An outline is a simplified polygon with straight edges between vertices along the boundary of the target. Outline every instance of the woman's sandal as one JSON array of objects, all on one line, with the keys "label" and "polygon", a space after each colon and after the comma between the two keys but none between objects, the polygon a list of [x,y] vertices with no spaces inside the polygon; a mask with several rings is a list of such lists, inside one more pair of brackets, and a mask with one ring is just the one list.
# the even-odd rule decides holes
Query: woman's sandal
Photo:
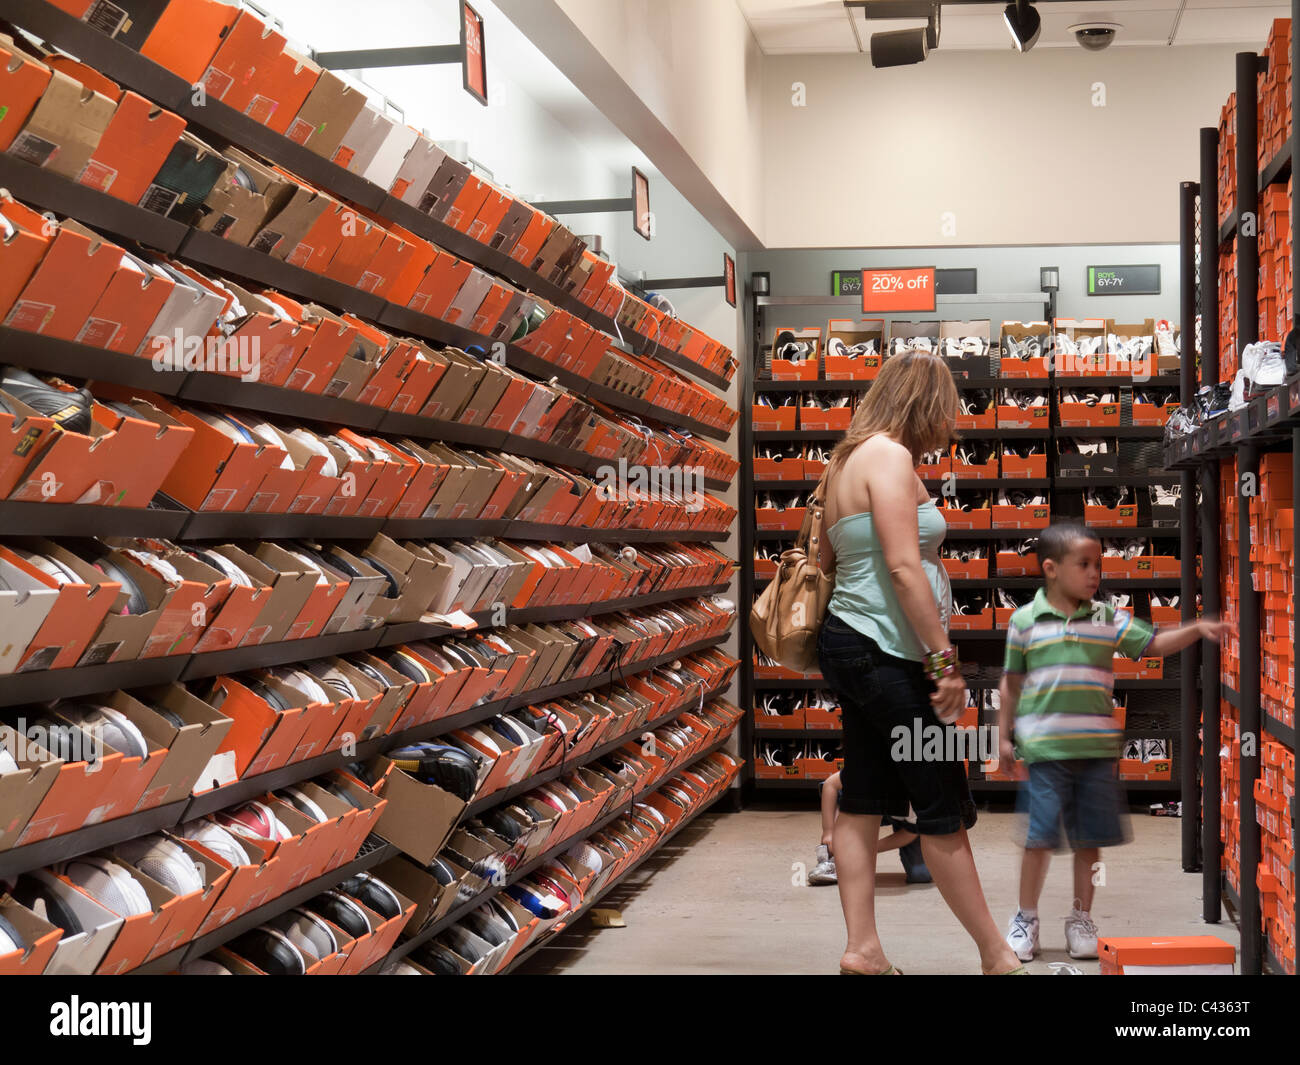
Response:
[{"label": "woman's sandal", "polygon": [[861,970],[849,969],[841,967],[839,971],[840,975],[904,975],[903,971],[891,964],[888,968],[876,973],[869,973]]},{"label": "woman's sandal", "polygon": [[1015,968],[1001,973],[987,973],[983,975],[1029,975],[1029,972],[1024,965],[1020,965]]}]

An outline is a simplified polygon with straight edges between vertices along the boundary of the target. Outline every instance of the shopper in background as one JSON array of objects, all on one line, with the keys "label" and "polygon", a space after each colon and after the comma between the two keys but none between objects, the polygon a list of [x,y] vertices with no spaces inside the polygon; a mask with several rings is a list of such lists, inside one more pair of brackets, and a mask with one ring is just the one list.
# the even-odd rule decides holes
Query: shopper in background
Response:
[{"label": "shopper in background", "polygon": [[903,817],[913,807],[925,861],[946,903],[976,942],[985,974],[1024,973],[993,920],[983,895],[967,834],[976,817],[963,762],[894,760],[900,728],[905,734],[955,720],[966,706],[967,693],[946,628],[952,594],[938,554],[947,526],[915,470],[922,454],[949,446],[960,404],[950,370],[942,359],[929,353],[910,352],[887,359],[829,460],[825,514],[829,543],[821,546],[822,568],[835,573],[835,588],[819,638],[820,665],[842,708],[845,761],[833,845],[848,936],[839,971],[845,974],[896,974],[880,943],[875,916],[875,870],[879,830],[884,816]]},{"label": "shopper in background", "polygon": [[[841,790],[841,775],[837,772],[822,782],[820,794],[822,837],[816,853],[817,860],[807,880],[811,887],[838,883],[833,845],[833,828],[838,813]],[[890,818],[892,833],[879,839],[877,853],[898,848],[907,883],[931,883],[932,877],[924,863],[918,836],[915,831],[914,814],[907,821]]]},{"label": "shopper in background", "polygon": [[1018,753],[1028,767],[1028,785],[1021,794],[1029,812],[1019,891],[1019,909],[1010,922],[1006,941],[1022,961],[1032,960],[1039,947],[1038,904],[1053,850],[1059,846],[1061,822],[1074,855],[1074,904],[1065,922],[1065,941],[1071,958],[1096,958],[1098,930],[1090,914],[1094,892],[1093,877],[1102,849],[1126,842],[1125,799],[1116,772],[1123,736],[1113,715],[1113,656],[1117,651],[1133,659],[1170,656],[1202,638],[1217,640],[1230,631],[1227,624],[1206,618],[1156,633],[1148,623],[1110,605],[1092,601],[1100,585],[1101,545],[1096,531],[1074,523],[1054,523],[1041,533],[1037,550],[1045,582],[1033,601],[1013,612],[1009,623],[999,711],[999,752],[1003,769],[1010,769]]}]

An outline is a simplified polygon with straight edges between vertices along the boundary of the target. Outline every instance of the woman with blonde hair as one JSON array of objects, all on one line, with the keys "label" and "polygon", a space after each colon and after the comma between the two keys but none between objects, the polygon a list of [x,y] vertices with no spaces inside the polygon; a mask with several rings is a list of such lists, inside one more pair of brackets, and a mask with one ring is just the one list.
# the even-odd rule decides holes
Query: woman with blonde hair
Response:
[{"label": "woman with blonde hair", "polygon": [[[978,945],[984,974],[1024,973],[993,920],[984,898],[967,834],[977,817],[962,761],[912,760],[914,730],[955,721],[966,705],[966,686],[946,630],[951,608],[950,586],[939,555],[947,524],[915,471],[922,454],[949,446],[960,404],[951,373],[942,359],[923,351],[888,358],[829,460],[825,491],[825,522],[829,543],[821,546],[822,568],[835,573],[835,587],[817,644],[821,669],[842,707],[844,760],[840,809],[832,837],[848,940],[839,966],[842,974],[898,974],[881,947],[875,920],[875,868],[881,818],[906,816],[913,809],[925,861],[946,903]],[[897,742],[902,728],[908,742]]]}]

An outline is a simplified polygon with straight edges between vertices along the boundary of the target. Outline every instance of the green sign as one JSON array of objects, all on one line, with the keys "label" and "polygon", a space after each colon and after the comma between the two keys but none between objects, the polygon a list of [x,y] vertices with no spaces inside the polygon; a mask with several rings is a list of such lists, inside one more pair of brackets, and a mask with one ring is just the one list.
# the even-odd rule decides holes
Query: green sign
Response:
[{"label": "green sign", "polygon": [[862,294],[862,270],[857,270],[832,271],[831,280],[831,295],[836,296],[857,296]]},{"label": "green sign", "polygon": [[1127,295],[1159,295],[1161,291],[1160,265],[1155,264],[1140,265],[1088,266],[1087,290],[1088,296]]}]

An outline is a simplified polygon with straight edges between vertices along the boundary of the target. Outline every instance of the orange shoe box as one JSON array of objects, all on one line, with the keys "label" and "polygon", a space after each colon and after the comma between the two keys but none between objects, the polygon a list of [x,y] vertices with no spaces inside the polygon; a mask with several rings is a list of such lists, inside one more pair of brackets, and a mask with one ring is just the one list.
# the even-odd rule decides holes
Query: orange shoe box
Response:
[{"label": "orange shoe box", "polygon": [[1120,423],[1120,406],[1118,402],[1090,405],[1083,403],[1058,402],[1058,422],[1059,426],[1078,427],[1118,427]]},{"label": "orange shoe box", "polygon": [[996,409],[996,423],[999,428],[1030,429],[1048,425],[1051,407],[1045,406],[1023,409],[1013,404],[999,404]]},{"label": "orange shoe box", "polygon": [[1027,529],[1039,529],[1047,527],[1051,522],[1050,505],[1021,506],[995,505],[991,507],[991,528],[998,529],[1008,528]]},{"label": "orange shoe box", "polygon": [[320,69],[308,60],[287,50],[285,37],[248,11],[241,11],[202,76],[202,83],[210,96],[283,135],[302,106],[320,75]]},{"label": "orange shoe box", "polygon": [[973,631],[990,630],[994,628],[995,610],[991,606],[976,614],[952,614],[949,619],[949,631]]},{"label": "orange shoe box", "polygon": [[5,102],[0,111],[0,153],[7,150],[42,96],[51,78],[51,71],[47,66],[18,47],[10,36],[0,33],[0,99]]},{"label": "orange shoe box", "polygon": [[160,408],[181,423],[193,429],[196,435],[162,485],[162,490],[193,511],[233,511],[248,510],[267,475],[280,468],[281,463],[287,456],[283,449],[264,444],[236,442],[192,412],[159,401]]},{"label": "orange shoe box", "polygon": [[[8,222],[13,232],[8,239],[0,242],[0,320],[4,320],[50,247],[49,222],[42,215],[23,204],[16,201],[4,190],[0,190],[0,216]],[[4,57],[0,53],[0,64]]]},{"label": "orange shoe box", "polygon": [[1139,937],[1100,937],[1097,944],[1101,975],[1232,975],[1236,958],[1235,947],[1216,936]]},{"label": "orange shoe box", "polygon": [[1047,477],[1047,457],[1045,453],[1022,457],[1014,455],[1003,454],[1001,458],[1002,476],[1008,478],[1036,478],[1041,479]]},{"label": "orange shoe box", "polygon": [[1036,553],[1026,555],[1022,555],[1014,551],[998,551],[996,558],[996,569],[997,575],[1010,577],[1023,576],[1037,576],[1041,574],[1041,570]]},{"label": "orange shoe box", "polygon": [[986,508],[965,511],[940,506],[939,511],[944,518],[949,529],[958,530],[979,530],[991,528],[992,514],[990,509]]},{"label": "orange shoe box", "polygon": [[1085,523],[1090,526],[1101,528],[1137,527],[1137,504],[1122,504],[1117,507],[1106,507],[1089,504],[1085,504]]},{"label": "orange shoe box", "polygon": [[78,180],[83,184],[134,205],[138,203],[161,168],[186,127],[185,119],[128,90],[123,93],[109,124]]},{"label": "orange shoe box", "polygon": [[70,219],[61,224],[45,255],[9,312],[4,324],[14,328],[71,341],[77,337],[121,262],[123,249]]},{"label": "orange shoe box", "polygon": [[175,289],[175,283],[161,270],[124,252],[103,293],[75,338],[79,343],[125,354],[135,354],[143,345],[151,328]]},{"label": "orange shoe box", "polygon": [[368,268],[378,254],[388,234],[383,225],[357,214],[352,226],[345,227],[339,247],[323,271],[324,275],[352,287],[359,287]]}]

